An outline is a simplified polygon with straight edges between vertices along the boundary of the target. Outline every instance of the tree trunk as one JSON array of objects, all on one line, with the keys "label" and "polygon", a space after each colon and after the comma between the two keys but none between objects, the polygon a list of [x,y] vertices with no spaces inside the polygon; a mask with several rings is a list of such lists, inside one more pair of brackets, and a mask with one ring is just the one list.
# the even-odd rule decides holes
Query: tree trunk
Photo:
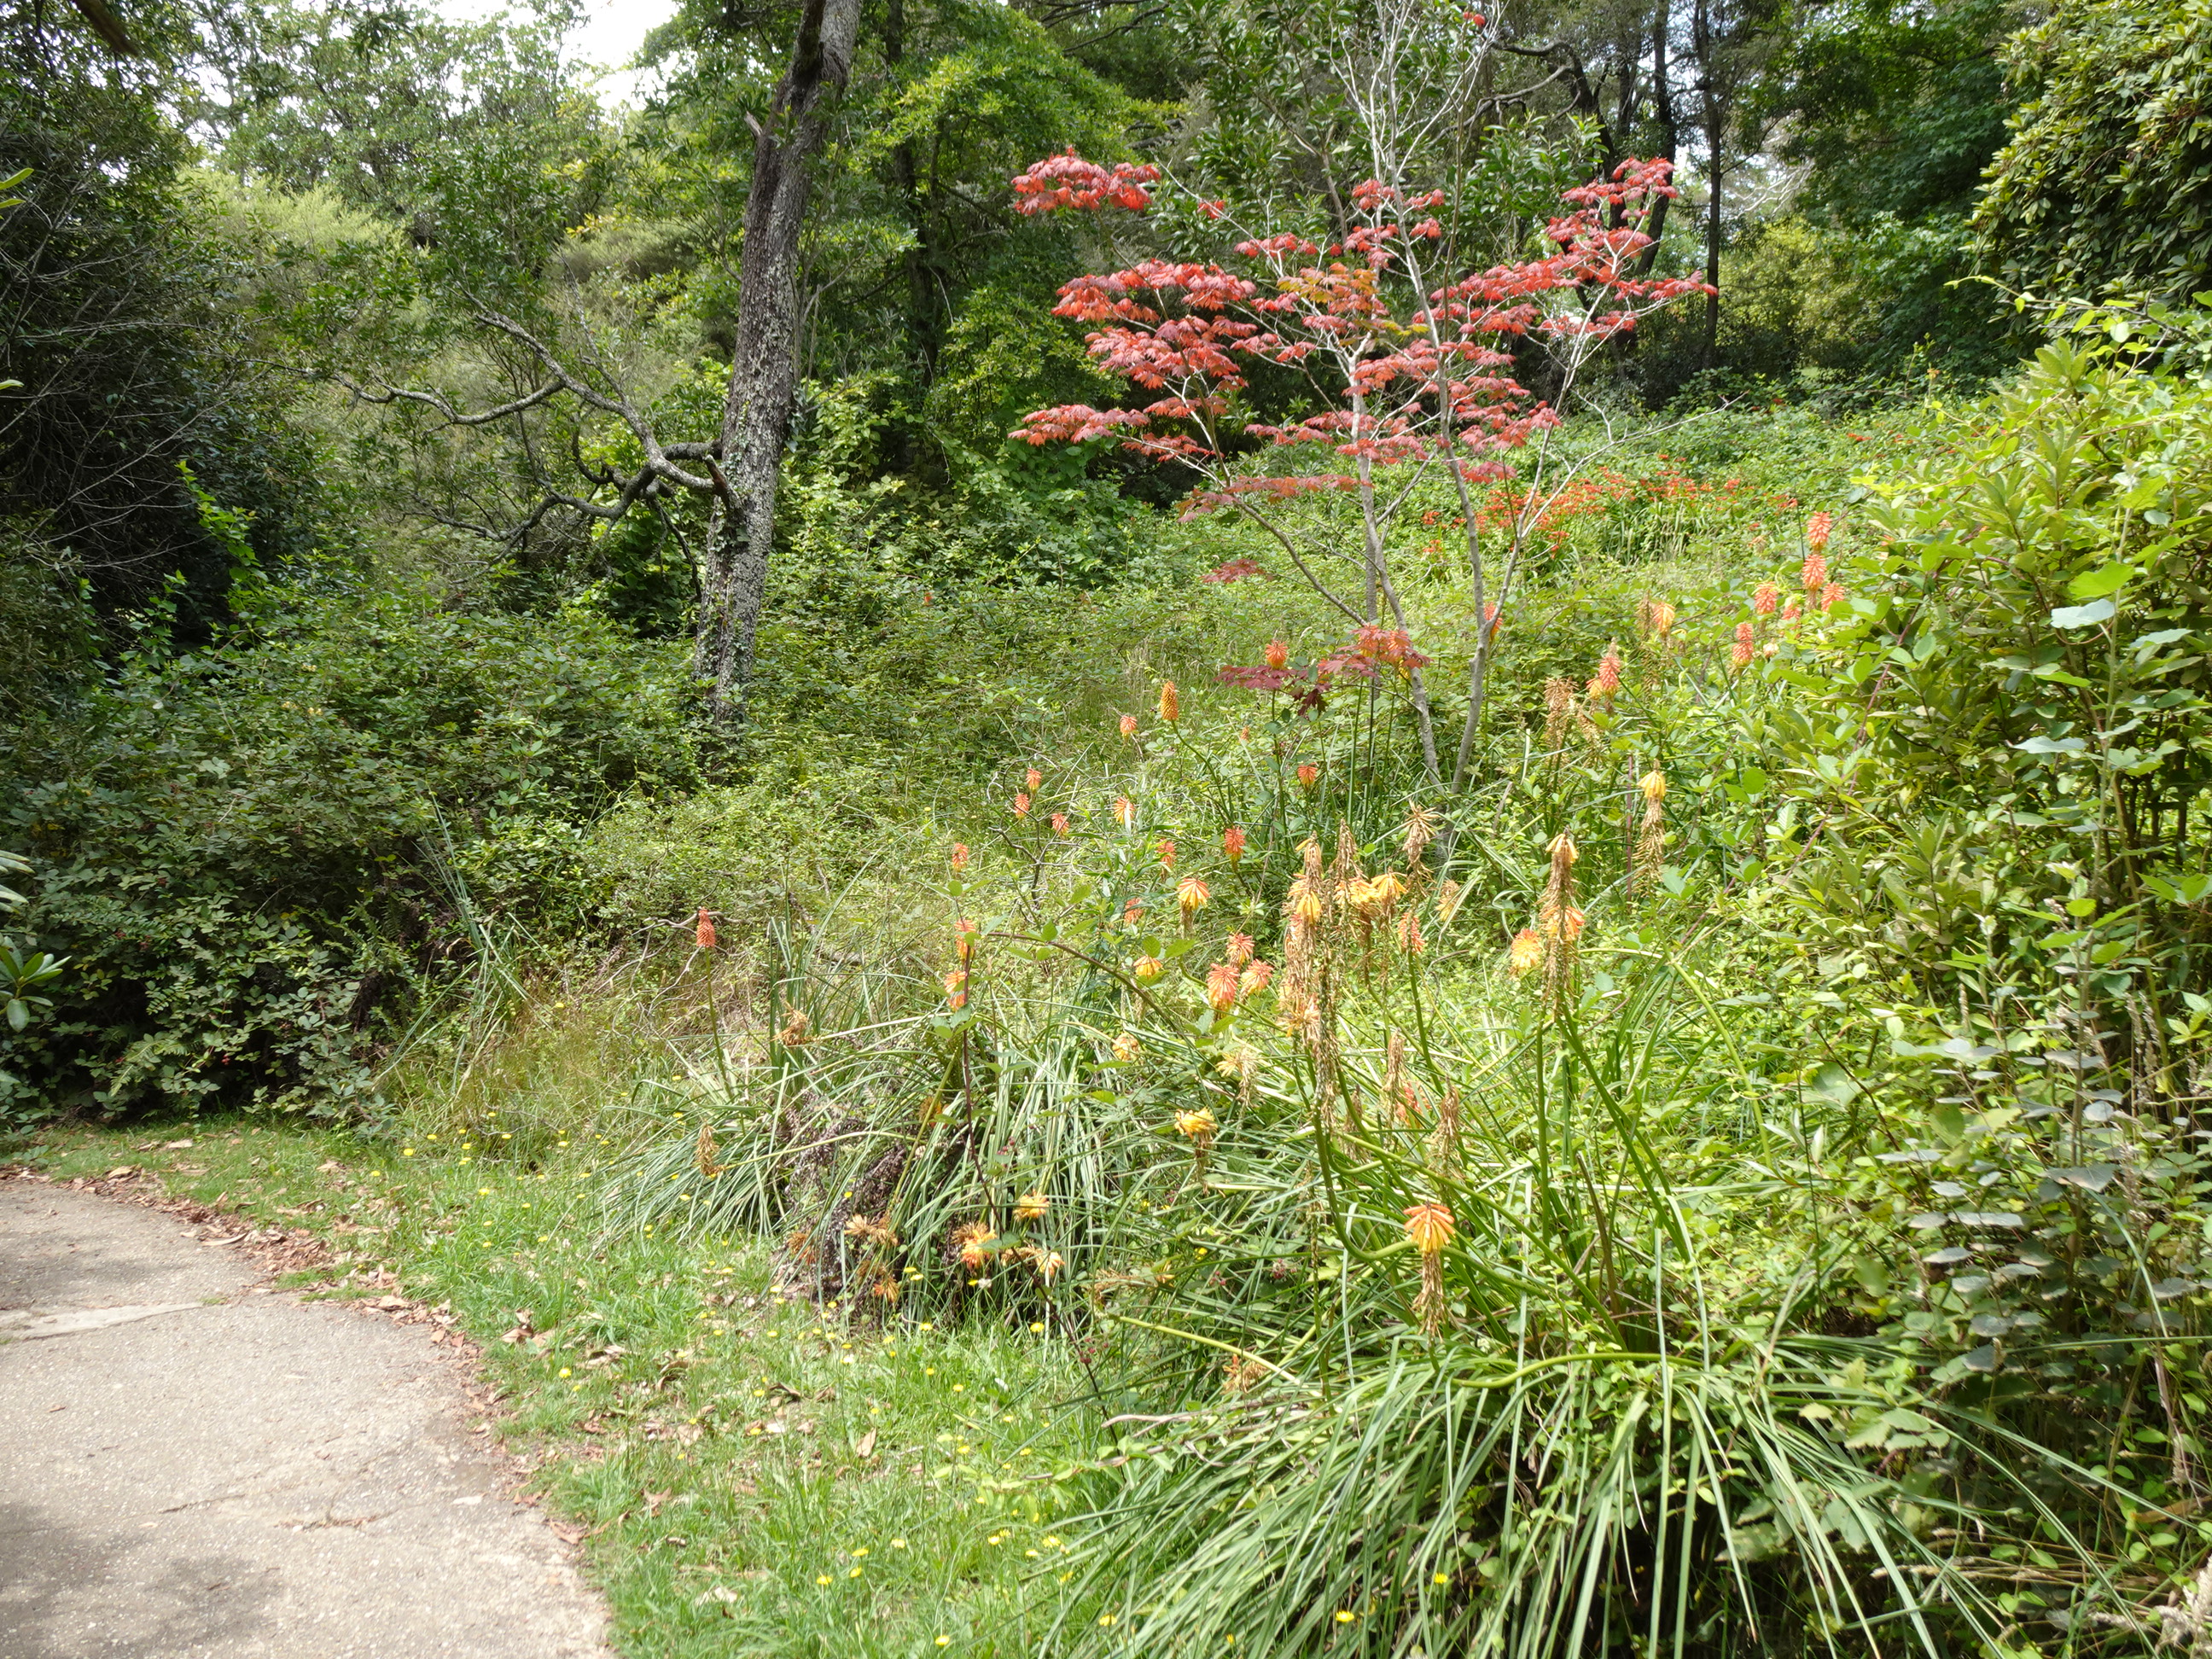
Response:
[{"label": "tree trunk", "polygon": [[1699,71],[1700,114],[1706,149],[1708,200],[1705,231],[1706,294],[1699,367],[1711,370],[1717,360],[1720,297],[1718,293],[1723,221],[1724,143],[1727,131],[1728,100],[1722,84],[1723,73],[1708,0],[1697,0],[1692,16],[1692,46]]},{"label": "tree trunk", "polygon": [[[1673,168],[1680,160],[1680,126],[1669,70],[1672,0],[1656,0],[1652,25],[1653,107],[1662,141],[1661,153]],[[1670,198],[1662,195],[1653,204],[1647,231],[1653,241],[1639,258],[1642,274],[1650,275],[1660,254]]]},{"label": "tree trunk", "polygon": [[744,689],[750,678],[773,538],[778,476],[795,408],[800,241],[813,161],[827,134],[830,110],[849,73],[859,21],[860,0],[805,0],[791,62],[757,134],[744,227],[736,343],[721,430],[720,502],[708,538],[699,622],[697,673],[708,684],[710,712],[718,721],[741,720]]}]

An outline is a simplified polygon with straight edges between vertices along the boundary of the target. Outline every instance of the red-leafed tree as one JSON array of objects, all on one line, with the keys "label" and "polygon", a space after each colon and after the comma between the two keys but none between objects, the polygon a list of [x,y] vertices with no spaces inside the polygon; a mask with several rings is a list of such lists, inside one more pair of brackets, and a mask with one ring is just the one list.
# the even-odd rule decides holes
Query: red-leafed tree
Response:
[{"label": "red-leafed tree", "polygon": [[[1207,482],[1190,497],[1186,514],[1234,509],[1265,532],[1316,591],[1371,638],[1388,616],[1401,640],[1408,627],[1389,558],[1389,529],[1420,477],[1440,470],[1458,492],[1474,627],[1465,718],[1449,787],[1465,785],[1500,617],[1522,568],[1527,535],[1571,472],[1544,440],[1591,357],[1648,313],[1705,287],[1697,278],[1656,276],[1645,270],[1649,216],[1673,192],[1665,161],[1632,161],[1565,194],[1540,256],[1477,270],[1436,270],[1444,191],[1414,192],[1371,178],[1352,192],[1346,231],[1326,247],[1290,232],[1246,236],[1233,245],[1234,265],[1156,258],[1064,284],[1054,314],[1096,325],[1088,347],[1101,367],[1143,394],[1121,407],[1069,405],[1030,413],[1014,434],[1035,444],[1110,438],[1136,453],[1193,466]],[[1099,167],[1072,153],[1044,160],[1012,181],[1021,210],[1149,210],[1163,175],[1149,166]],[[1283,503],[1315,491],[1342,491],[1357,500],[1361,534],[1359,591],[1340,592],[1316,556],[1326,550]],[[1279,425],[1253,420],[1241,395],[1255,361],[1299,369],[1312,390],[1312,413]],[[1445,782],[1423,655],[1407,644],[1394,660],[1407,678],[1430,781]],[[1475,486],[1518,475],[1521,507],[1486,548]],[[1516,378],[1516,352],[1544,352],[1553,388],[1541,399]],[[1224,204],[1199,203],[1206,216],[1226,222]]]}]

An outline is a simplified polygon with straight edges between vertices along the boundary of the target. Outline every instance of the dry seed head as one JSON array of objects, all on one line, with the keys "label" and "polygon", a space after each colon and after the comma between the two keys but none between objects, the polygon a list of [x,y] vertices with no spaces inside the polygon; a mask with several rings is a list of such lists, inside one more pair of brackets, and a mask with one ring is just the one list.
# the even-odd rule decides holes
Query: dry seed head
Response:
[{"label": "dry seed head", "polygon": [[1440,886],[1437,907],[1437,915],[1440,927],[1449,927],[1464,897],[1466,888],[1455,880],[1447,879]]},{"label": "dry seed head", "polygon": [[1576,708],[1571,682],[1563,678],[1554,677],[1547,680],[1544,695],[1545,709],[1544,746],[1548,750],[1559,748],[1568,727],[1574,719]]},{"label": "dry seed head", "polygon": [[1403,849],[1406,863],[1410,866],[1418,863],[1427,848],[1434,840],[1443,822],[1442,812],[1410,803],[1404,829]]}]

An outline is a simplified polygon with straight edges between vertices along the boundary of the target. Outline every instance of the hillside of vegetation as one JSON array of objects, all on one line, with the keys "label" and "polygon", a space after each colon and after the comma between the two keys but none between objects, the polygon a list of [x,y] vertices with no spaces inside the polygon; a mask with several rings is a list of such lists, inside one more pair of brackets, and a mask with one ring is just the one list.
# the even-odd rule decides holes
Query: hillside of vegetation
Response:
[{"label": "hillside of vegetation", "polygon": [[[647,46],[664,76],[643,109],[606,110],[563,50],[559,9],[490,22],[290,3],[120,13],[129,50],[49,8],[9,11],[0,242],[9,309],[0,403],[2,1155],[67,1176],[139,1166],[200,1200],[325,1237],[320,1291],[441,1304],[471,1334],[638,1655],[2130,1654],[2212,1644],[2206,1097],[2212,1094],[2212,339],[2202,288],[2201,5],[1689,7],[1443,15],[1395,3],[1297,12],[1240,0],[1188,9],[865,7],[810,153],[801,45],[834,15],[685,7]],[[812,179],[793,239],[794,413],[764,472],[744,400],[769,283],[763,156]]]}]

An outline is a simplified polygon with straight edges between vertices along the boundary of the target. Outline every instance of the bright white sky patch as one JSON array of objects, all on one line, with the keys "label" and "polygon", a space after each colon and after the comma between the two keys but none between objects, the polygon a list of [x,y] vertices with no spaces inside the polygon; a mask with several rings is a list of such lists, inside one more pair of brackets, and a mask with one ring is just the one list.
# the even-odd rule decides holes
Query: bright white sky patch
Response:
[{"label": "bright white sky patch", "polygon": [[[584,21],[569,40],[569,56],[611,70],[599,83],[599,94],[605,103],[637,102],[651,76],[622,68],[634,58],[647,33],[674,15],[678,0],[584,0]],[[477,21],[510,9],[500,0],[439,0],[439,10],[458,21]]]}]

